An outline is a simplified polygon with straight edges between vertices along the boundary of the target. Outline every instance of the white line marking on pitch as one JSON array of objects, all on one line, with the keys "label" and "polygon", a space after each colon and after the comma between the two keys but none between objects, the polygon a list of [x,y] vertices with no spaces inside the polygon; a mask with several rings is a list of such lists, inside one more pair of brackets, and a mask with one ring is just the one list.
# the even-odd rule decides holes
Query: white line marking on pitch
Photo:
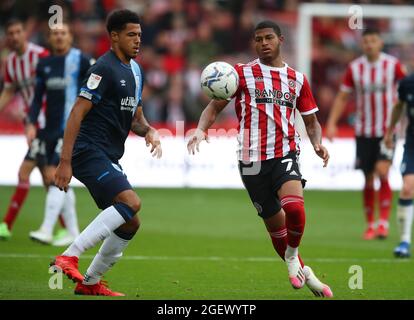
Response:
[{"label": "white line marking on pitch", "polygon": [[[123,256],[121,260],[128,260],[169,261],[207,261],[252,262],[281,262],[277,257],[230,257],[208,256],[167,256]],[[305,261],[328,263],[352,263],[357,262],[361,263],[365,262],[370,263],[408,263],[412,261],[408,259],[365,258],[309,258]],[[51,259],[54,257],[50,255],[30,254],[21,254],[13,253],[9,254],[5,253],[0,253],[0,259],[15,258],[47,259]],[[87,259],[91,259],[95,256],[89,255],[84,255],[82,257]]]}]

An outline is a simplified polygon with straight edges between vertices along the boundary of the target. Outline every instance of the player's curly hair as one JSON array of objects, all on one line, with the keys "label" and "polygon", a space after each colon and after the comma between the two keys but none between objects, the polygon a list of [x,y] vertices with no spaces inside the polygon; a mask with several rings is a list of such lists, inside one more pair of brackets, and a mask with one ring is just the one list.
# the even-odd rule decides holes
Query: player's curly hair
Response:
[{"label": "player's curly hair", "polygon": [[134,12],[126,9],[121,9],[123,10],[116,10],[112,12],[108,15],[107,20],[106,27],[109,34],[113,31],[117,32],[121,31],[125,28],[128,23],[140,24],[140,19],[138,15]]},{"label": "player's curly hair", "polygon": [[281,35],[281,30],[279,26],[274,22],[270,20],[264,20],[266,21],[262,21],[257,24],[254,30],[255,31],[260,30],[258,29],[272,28],[276,34],[276,35],[280,37]]}]

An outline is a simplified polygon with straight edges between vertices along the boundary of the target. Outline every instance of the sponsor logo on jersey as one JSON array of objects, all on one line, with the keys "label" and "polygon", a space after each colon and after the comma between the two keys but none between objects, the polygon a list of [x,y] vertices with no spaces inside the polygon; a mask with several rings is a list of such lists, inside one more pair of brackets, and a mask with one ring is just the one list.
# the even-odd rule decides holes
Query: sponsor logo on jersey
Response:
[{"label": "sponsor logo on jersey", "polygon": [[137,103],[135,97],[126,97],[121,99],[121,111],[128,111],[133,112],[135,107],[136,107]]},{"label": "sponsor logo on jersey", "polygon": [[100,82],[102,78],[103,77],[96,74],[92,73],[91,74],[88,79],[87,84],[87,88],[92,89],[90,90],[96,89],[99,85]]},{"label": "sponsor logo on jersey", "polygon": [[67,79],[60,77],[52,77],[54,78],[49,78],[46,82],[46,87],[50,90],[60,90],[65,89],[68,83]]},{"label": "sponsor logo on jersey", "polygon": [[263,89],[264,90],[256,89],[255,90],[255,102],[258,103],[268,103],[277,104],[281,106],[285,106],[290,108],[294,108],[293,103],[296,99],[296,95],[292,93],[288,92],[283,92],[279,90]]}]

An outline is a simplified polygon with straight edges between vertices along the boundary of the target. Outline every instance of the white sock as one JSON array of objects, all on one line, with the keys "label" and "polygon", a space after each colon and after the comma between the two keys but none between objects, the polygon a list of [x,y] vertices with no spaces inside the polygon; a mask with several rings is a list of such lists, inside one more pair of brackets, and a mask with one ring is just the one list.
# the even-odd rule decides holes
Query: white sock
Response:
[{"label": "white sock", "polygon": [[410,205],[406,206],[399,204],[397,208],[397,219],[400,231],[400,236],[401,242],[406,242],[411,243],[411,231],[413,219],[413,204],[411,203]]},{"label": "white sock", "polygon": [[122,257],[124,249],[128,246],[129,240],[122,239],[112,232],[110,236],[105,239],[98,253],[97,253],[85,274],[83,284],[89,285],[93,285],[99,282],[103,274],[105,273]]},{"label": "white sock", "polygon": [[45,213],[43,222],[40,228],[42,231],[50,235],[52,235],[54,227],[57,221],[58,217],[62,210],[64,204],[65,198],[65,192],[61,191],[55,186],[49,186],[47,196],[46,195]]},{"label": "white sock", "polygon": [[62,213],[64,220],[66,228],[70,234],[74,237],[77,237],[79,234],[79,228],[77,219],[76,208],[76,201],[75,194],[72,188],[69,188],[65,196],[65,200]]},{"label": "white sock", "polygon": [[288,245],[287,244],[287,248],[285,252],[285,259],[292,258],[290,257],[298,256],[298,247],[296,248],[291,247]]},{"label": "white sock", "polygon": [[106,239],[111,233],[111,232],[127,222],[116,209],[113,205],[104,210],[87,226],[62,255],[67,256],[75,256],[79,257],[82,253],[91,248],[95,246],[98,242]]}]

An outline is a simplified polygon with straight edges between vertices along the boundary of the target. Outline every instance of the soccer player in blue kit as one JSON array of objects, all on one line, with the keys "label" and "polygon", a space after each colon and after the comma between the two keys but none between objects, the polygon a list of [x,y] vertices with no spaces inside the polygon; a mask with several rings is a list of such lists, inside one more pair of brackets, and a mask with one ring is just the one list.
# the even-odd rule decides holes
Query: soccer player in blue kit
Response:
[{"label": "soccer player in blue kit", "polygon": [[[52,51],[51,55],[40,60],[36,69],[36,81],[34,98],[29,111],[28,122],[26,126],[26,135],[30,145],[36,136],[36,123],[45,98],[46,100],[46,127],[38,133],[41,142],[39,148],[42,149],[43,157],[39,161],[43,162],[45,173],[49,182],[48,191],[46,199],[44,219],[39,230],[30,232],[30,239],[46,244],[52,244],[58,246],[68,246],[79,233],[75,205],[75,195],[71,187],[67,193],[62,193],[53,183],[55,171],[59,162],[60,152],[65,125],[80,88],[93,59],[85,55],[78,49],[72,47],[73,38],[68,24],[64,23],[50,30],[48,38]],[[61,211],[68,231],[65,236],[52,242],[52,232]]]},{"label": "soccer player in blue kit", "polygon": [[394,256],[401,258],[410,258],[411,230],[413,219],[414,177],[414,73],[400,81],[398,89],[398,102],[395,104],[392,112],[391,121],[386,133],[384,140],[387,146],[393,147],[393,135],[395,127],[400,118],[404,108],[406,107],[409,124],[406,130],[406,134],[403,157],[401,165],[401,171],[403,178],[403,186],[400,192],[397,210],[397,219],[400,229],[400,244],[394,250]]},{"label": "soccer player in blue kit", "polygon": [[[128,10],[117,10],[108,15],[107,28],[111,41],[111,49],[97,60],[96,64],[89,69],[77,99],[69,117],[65,131],[60,162],[55,174],[55,184],[61,189],[66,191],[72,175],[85,184],[99,208],[103,210],[81,233],[67,249],[50,264],[76,282],[75,294],[88,295],[119,296],[124,294],[110,290],[101,278],[121,257],[124,250],[139,228],[140,222],[137,214],[141,206],[141,201],[130,185],[118,161],[124,153],[124,143],[130,131],[145,138],[147,146],[151,145],[151,154],[157,158],[161,157],[162,153],[158,132],[148,124],[143,114],[141,98],[143,85],[143,75],[140,67],[133,59],[138,55],[141,39],[141,31],[140,20],[137,14]],[[98,244],[103,239],[102,245],[83,277],[78,268],[79,255]]]}]

